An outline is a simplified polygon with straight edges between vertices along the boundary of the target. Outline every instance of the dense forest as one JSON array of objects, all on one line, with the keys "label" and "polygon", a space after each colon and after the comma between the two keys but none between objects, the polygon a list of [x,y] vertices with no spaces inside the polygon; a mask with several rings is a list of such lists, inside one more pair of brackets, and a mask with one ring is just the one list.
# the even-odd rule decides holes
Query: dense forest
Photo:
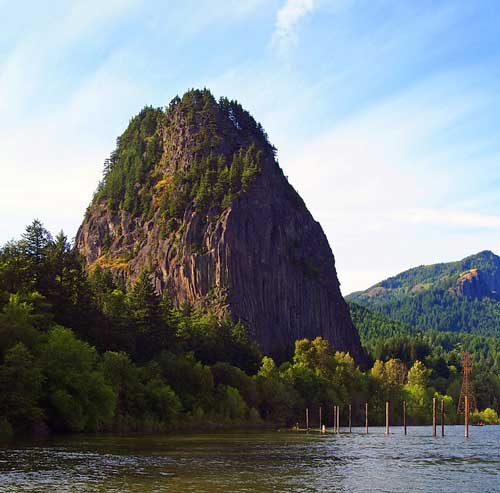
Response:
[{"label": "dense forest", "polygon": [[493,408],[498,411],[500,402],[500,341],[497,337],[472,334],[464,332],[442,332],[431,330],[421,332],[409,325],[394,321],[385,316],[367,309],[350,301],[349,305],[354,324],[358,329],[363,345],[373,360],[387,361],[393,359],[401,362],[407,369],[416,361],[422,362],[426,366],[429,385],[440,393],[449,395],[457,403],[460,391],[463,351],[471,352],[474,361],[473,374],[473,384],[479,409]]},{"label": "dense forest", "polygon": [[8,242],[0,251],[0,434],[96,431],[159,431],[183,428],[237,426],[292,425],[303,420],[304,409],[329,408],[353,404],[355,424],[360,424],[364,401],[370,402],[372,424],[382,424],[385,400],[391,400],[394,424],[401,420],[402,400],[408,401],[409,422],[413,424],[429,423],[432,397],[445,399],[448,420],[453,423],[460,387],[461,353],[465,349],[473,352],[475,363],[474,378],[478,407],[483,412],[476,418],[496,423],[500,392],[500,345],[495,338],[432,332],[420,334],[356,305],[350,306],[371,363],[361,370],[349,355],[338,352],[321,338],[297,340],[291,361],[277,362],[262,354],[242,324],[220,319],[212,313],[186,305],[175,308],[167,295],[160,297],[155,293],[147,269],[129,289],[97,265],[88,270],[62,231],[55,238],[35,219],[19,240]]},{"label": "dense forest", "polygon": [[[146,107],[131,120],[126,130],[117,140],[117,147],[105,162],[103,178],[94,196],[91,206],[103,202],[113,211],[123,211],[149,219],[158,211],[155,220],[161,222],[163,231],[167,234],[179,226],[187,206],[193,203],[195,210],[225,209],[239,193],[246,191],[261,169],[263,150],[273,150],[263,129],[239,103],[222,98],[217,102],[209,90],[188,90],[181,98],[175,97],[166,109]],[[229,123],[239,130],[240,141],[232,143],[229,132],[224,132],[223,127]],[[177,167],[171,165],[177,162],[180,147],[189,159],[189,166],[182,163]],[[189,138],[180,138],[178,126],[189,129]],[[164,148],[164,141],[170,144]]]},{"label": "dense forest", "polygon": [[486,336],[500,336],[500,257],[489,251],[484,251],[459,261],[416,267],[385,280],[365,291],[353,293],[347,297],[351,301],[355,302],[395,320],[405,323],[420,331],[434,330],[441,332],[465,332]]}]

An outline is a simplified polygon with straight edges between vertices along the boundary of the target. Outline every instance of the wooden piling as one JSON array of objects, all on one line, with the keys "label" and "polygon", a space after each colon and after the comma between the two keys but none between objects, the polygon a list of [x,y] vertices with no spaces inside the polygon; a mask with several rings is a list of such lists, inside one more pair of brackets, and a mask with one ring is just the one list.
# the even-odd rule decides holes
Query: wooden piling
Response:
[{"label": "wooden piling", "polygon": [[319,410],[319,428],[321,431],[322,425],[322,408],[320,405]]},{"label": "wooden piling", "polygon": [[306,426],[306,430],[309,430],[309,411],[307,407],[305,412]]},{"label": "wooden piling", "polygon": [[368,434],[368,404],[369,403],[365,402],[365,433]]},{"label": "wooden piling", "polygon": [[390,431],[389,424],[389,413],[390,407],[389,401],[386,401],[386,435],[389,435]]},{"label": "wooden piling", "polygon": [[433,398],[432,407],[432,436],[435,437],[436,437],[437,413],[436,410],[437,407],[436,405],[437,403],[436,398]]},{"label": "wooden piling", "polygon": [[404,435],[407,435],[407,429],[406,412],[406,401],[403,401],[403,421]]},{"label": "wooden piling", "polygon": [[349,404],[349,433],[352,433],[352,406],[353,405]]},{"label": "wooden piling", "polygon": [[341,432],[340,431],[340,406],[337,406],[337,433]]},{"label": "wooden piling", "polygon": [[464,413],[465,411],[464,430],[464,434],[465,438],[469,438],[469,400],[467,395],[465,395],[465,408]]},{"label": "wooden piling", "polygon": [[441,400],[441,436],[444,437],[445,435],[445,411],[444,400]]}]

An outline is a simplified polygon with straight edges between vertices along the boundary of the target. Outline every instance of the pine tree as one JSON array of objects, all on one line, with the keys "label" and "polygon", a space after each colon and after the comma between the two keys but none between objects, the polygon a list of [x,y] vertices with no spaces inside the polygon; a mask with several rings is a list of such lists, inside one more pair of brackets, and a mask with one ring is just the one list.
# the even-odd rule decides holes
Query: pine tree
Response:
[{"label": "pine tree", "polygon": [[129,304],[134,322],[136,341],[136,359],[143,361],[151,359],[153,355],[161,351],[168,342],[167,331],[161,315],[161,299],[155,292],[151,279],[151,272],[146,269],[141,274],[135,284],[129,296]]},{"label": "pine tree", "polygon": [[231,165],[230,174],[230,180],[231,192],[236,195],[241,189],[241,181],[243,166],[241,152],[235,154]]},{"label": "pine tree", "polygon": [[32,289],[42,292],[47,285],[47,272],[48,268],[47,261],[48,248],[52,242],[51,234],[46,230],[41,222],[36,218],[31,225],[27,226],[20,242],[21,251],[27,266],[32,283]]}]

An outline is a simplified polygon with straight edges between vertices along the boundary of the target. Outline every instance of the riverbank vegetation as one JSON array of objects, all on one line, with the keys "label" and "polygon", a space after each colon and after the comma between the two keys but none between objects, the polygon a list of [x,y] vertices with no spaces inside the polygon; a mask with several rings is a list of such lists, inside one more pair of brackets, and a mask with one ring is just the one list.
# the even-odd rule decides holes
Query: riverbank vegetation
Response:
[{"label": "riverbank vegetation", "polygon": [[88,271],[62,232],[54,238],[39,221],[33,221],[20,240],[8,242],[0,251],[0,434],[43,432],[118,431],[159,431],[183,428],[212,428],[236,426],[292,425],[303,421],[305,408],[311,409],[311,425],[316,424],[312,410],[324,407],[327,425],[331,420],[327,409],[353,404],[354,424],[361,424],[365,400],[370,404],[370,423],[382,424],[386,400],[391,400],[392,422],[401,422],[402,401],[407,401],[409,424],[429,423],[433,396],[445,400],[448,422],[457,422],[456,409],[461,379],[461,351],[470,350],[475,357],[474,380],[479,411],[473,418],[490,424],[498,421],[500,390],[500,345],[495,338],[442,333],[417,334],[380,316],[351,309],[368,354],[368,364],[361,370],[349,355],[337,351],[321,338],[297,341],[290,361],[276,362],[262,354],[242,324],[224,320],[189,305],[174,307],[167,296],[159,297],[153,290],[149,272],[145,271],[128,290],[100,267]]}]

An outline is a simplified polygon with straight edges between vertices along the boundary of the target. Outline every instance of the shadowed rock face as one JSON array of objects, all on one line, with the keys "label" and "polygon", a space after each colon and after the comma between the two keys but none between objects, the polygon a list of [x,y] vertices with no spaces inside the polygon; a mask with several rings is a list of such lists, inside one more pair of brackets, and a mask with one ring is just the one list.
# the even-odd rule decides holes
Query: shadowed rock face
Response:
[{"label": "shadowed rock face", "polygon": [[[359,337],[340,291],[333,254],[321,227],[313,218],[299,196],[288,182],[274,157],[274,150],[260,126],[236,103],[216,103],[208,92],[195,91],[204,101],[203,108],[210,106],[211,152],[230,162],[239,149],[247,149],[251,144],[259,151],[258,170],[245,187],[226,197],[224,205],[214,199],[207,206],[197,206],[197,197],[189,197],[175,224],[165,232],[165,222],[171,219],[159,206],[166,191],[157,184],[170,181],[182,183],[178,178],[208,151],[196,143],[200,129],[209,127],[198,105],[184,99],[172,105],[160,119],[154,133],[161,136],[161,157],[148,172],[151,179],[147,191],[152,197],[148,215],[139,214],[109,205],[110,201],[104,192],[96,196],[77,235],[76,244],[88,263],[110,269],[127,283],[133,282],[144,268],[152,268],[156,289],[160,292],[167,291],[177,306],[187,301],[195,305],[207,304],[221,315],[242,321],[267,354],[281,359],[291,352],[296,338],[323,336],[338,350],[349,351],[358,361],[361,357]],[[190,122],[186,117],[186,103],[190,104]],[[168,192],[172,197],[181,190],[181,186]],[[138,184],[139,194],[145,194]]]},{"label": "shadowed rock face", "polygon": [[462,273],[458,278],[455,286],[450,290],[458,296],[465,296],[471,298],[481,299],[485,297],[490,297],[495,299],[499,299],[500,287],[500,276],[490,271],[485,271],[474,268]]}]

